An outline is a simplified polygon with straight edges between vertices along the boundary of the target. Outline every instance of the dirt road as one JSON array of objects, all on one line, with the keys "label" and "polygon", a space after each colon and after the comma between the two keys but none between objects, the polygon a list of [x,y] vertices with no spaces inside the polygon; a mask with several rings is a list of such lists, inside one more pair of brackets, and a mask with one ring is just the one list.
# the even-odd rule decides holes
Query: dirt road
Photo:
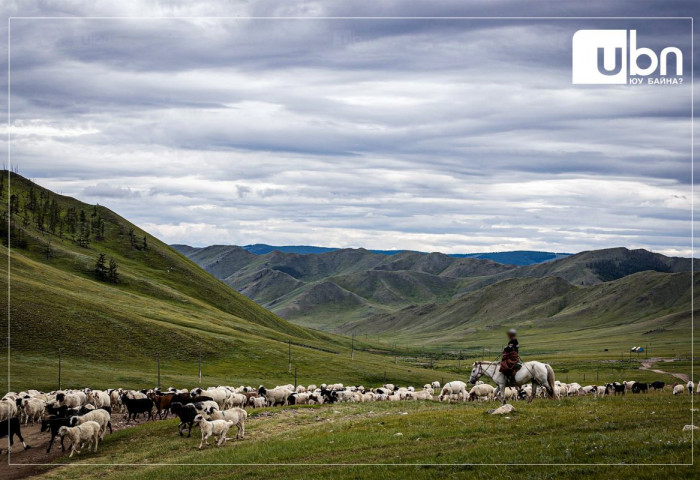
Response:
[{"label": "dirt road", "polygon": [[652,368],[655,363],[665,362],[668,363],[675,361],[675,359],[660,358],[658,357],[656,358],[645,359],[642,363],[640,370],[645,370],[650,371],[661,374],[671,375],[681,380],[686,383],[690,380],[688,375],[681,373],[674,373]]},{"label": "dirt road", "polygon": [[[40,424],[30,425],[20,427],[26,444],[31,448],[24,450],[16,438],[13,447],[13,451],[8,457],[7,452],[7,439],[0,440],[0,446],[3,452],[0,462],[0,478],[4,480],[14,480],[39,475],[56,466],[47,466],[38,465],[49,463],[60,457],[70,453],[61,451],[59,438],[55,439],[50,453],[45,453],[51,436],[49,432],[40,433]],[[124,414],[115,414],[112,418],[112,426],[114,431],[133,427],[144,422],[142,420],[136,423],[132,421],[127,426]],[[70,442],[65,441],[66,448]]]}]

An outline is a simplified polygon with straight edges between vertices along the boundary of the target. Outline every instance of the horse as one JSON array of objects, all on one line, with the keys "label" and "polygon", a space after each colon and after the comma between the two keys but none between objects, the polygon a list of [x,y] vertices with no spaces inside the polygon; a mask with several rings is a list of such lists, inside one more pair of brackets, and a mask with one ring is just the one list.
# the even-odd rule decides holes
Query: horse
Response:
[{"label": "horse", "polygon": [[[524,362],[521,369],[515,375],[514,379],[517,386],[521,386],[531,381],[532,385],[531,394],[528,399],[529,404],[534,397],[537,389],[537,385],[543,386],[546,390],[550,398],[554,398],[554,389],[555,379],[554,372],[550,365],[535,361]],[[470,384],[475,384],[480,377],[485,375],[493,380],[497,386],[497,393],[500,393],[502,404],[505,404],[505,389],[507,381],[506,377],[500,370],[500,362],[489,362],[483,361],[474,363],[470,379]]]}]

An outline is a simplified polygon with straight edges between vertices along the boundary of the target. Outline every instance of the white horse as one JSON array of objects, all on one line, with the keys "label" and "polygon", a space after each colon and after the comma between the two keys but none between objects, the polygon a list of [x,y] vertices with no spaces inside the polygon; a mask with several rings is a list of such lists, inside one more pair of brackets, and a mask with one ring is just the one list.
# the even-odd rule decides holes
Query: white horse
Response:
[{"label": "white horse", "polygon": [[[538,385],[544,386],[550,398],[554,398],[554,391],[555,379],[554,372],[550,365],[535,361],[530,362],[524,362],[521,369],[516,374],[514,379],[517,386],[521,386],[531,381],[532,383],[532,389],[531,394],[528,399],[529,404],[534,397]],[[470,379],[470,383],[475,384],[480,377],[485,375],[493,380],[497,384],[496,394],[500,394],[502,402],[505,405],[505,389],[507,381],[506,377],[500,370],[500,362],[474,362]]]}]

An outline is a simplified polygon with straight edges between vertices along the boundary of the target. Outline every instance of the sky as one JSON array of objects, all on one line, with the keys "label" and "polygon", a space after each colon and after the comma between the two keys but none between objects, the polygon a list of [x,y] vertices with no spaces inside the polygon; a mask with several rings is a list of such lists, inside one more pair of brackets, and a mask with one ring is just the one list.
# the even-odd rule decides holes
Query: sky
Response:
[{"label": "sky", "polygon": [[[463,253],[516,250],[571,252],[610,247],[644,248],[671,255],[691,255],[691,153],[690,20],[494,19],[404,18],[471,16],[684,16],[693,11],[691,1],[658,6],[633,2],[535,2],[523,9],[523,2],[394,2],[279,2],[105,2],[40,1],[2,2],[3,17],[10,17],[10,162],[21,174],[55,191],[108,207],[164,241],[191,245],[230,244],[312,245]],[[659,49],[672,45],[684,50],[684,85],[571,85],[571,39],[577,29],[636,28],[640,45]],[[6,125],[0,148],[7,153]]]}]

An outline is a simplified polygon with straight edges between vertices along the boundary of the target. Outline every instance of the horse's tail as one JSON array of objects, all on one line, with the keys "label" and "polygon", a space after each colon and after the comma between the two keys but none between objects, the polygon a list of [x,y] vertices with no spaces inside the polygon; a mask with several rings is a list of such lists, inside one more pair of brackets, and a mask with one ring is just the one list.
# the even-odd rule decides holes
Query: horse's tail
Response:
[{"label": "horse's tail", "polygon": [[547,381],[548,385],[546,387],[547,393],[549,394],[550,398],[554,398],[555,375],[553,370],[551,366],[549,364],[545,364],[547,372]]}]

